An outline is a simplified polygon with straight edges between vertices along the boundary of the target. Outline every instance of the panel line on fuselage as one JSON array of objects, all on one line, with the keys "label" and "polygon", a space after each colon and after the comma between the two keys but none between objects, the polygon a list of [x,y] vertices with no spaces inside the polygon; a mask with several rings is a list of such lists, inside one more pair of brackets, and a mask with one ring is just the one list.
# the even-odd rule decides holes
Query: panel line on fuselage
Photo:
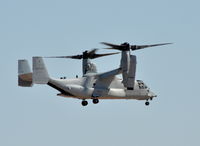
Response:
[{"label": "panel line on fuselage", "polygon": [[53,88],[59,91],[63,94],[65,95],[74,97],[74,95],[73,95],[68,92],[67,92],[54,84],[50,82],[49,82],[46,84]]}]

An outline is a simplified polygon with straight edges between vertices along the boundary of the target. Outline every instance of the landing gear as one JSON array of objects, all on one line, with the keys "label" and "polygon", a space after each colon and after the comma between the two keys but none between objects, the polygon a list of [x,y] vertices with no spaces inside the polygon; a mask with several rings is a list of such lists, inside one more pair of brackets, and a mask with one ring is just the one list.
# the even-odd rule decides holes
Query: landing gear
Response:
[{"label": "landing gear", "polygon": [[93,99],[93,103],[95,104],[99,103],[99,100],[97,99]]},{"label": "landing gear", "polygon": [[146,106],[149,106],[150,103],[147,101],[145,103]]},{"label": "landing gear", "polygon": [[89,103],[85,100],[82,101],[82,106],[87,106],[88,104]]}]

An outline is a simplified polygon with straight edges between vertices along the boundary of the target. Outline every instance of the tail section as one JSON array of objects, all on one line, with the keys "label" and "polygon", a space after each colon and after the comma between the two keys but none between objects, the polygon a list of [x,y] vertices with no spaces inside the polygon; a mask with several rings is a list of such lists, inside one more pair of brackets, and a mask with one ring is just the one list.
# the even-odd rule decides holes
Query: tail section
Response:
[{"label": "tail section", "polygon": [[18,86],[27,87],[31,87],[33,85],[32,78],[32,73],[29,65],[27,60],[18,60]]},{"label": "tail section", "polygon": [[33,83],[40,84],[47,84],[49,80],[50,79],[46,68],[43,60],[42,57],[33,57]]}]

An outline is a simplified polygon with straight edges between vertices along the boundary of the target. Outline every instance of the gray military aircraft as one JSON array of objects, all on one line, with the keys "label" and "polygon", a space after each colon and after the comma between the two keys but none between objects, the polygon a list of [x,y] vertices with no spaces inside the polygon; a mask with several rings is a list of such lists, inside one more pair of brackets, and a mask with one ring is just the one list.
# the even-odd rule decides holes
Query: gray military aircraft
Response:
[{"label": "gray military aircraft", "polygon": [[[63,58],[82,59],[82,66],[83,76],[78,78],[69,79],[63,78],[57,79],[50,77],[44,63],[43,59],[44,57],[32,57],[32,64],[33,72],[30,68],[27,60],[18,60],[18,85],[24,87],[31,87],[35,84],[46,84],[60,92],[58,96],[77,98],[82,100],[82,105],[84,106],[88,105],[87,99],[92,99],[93,103],[95,104],[99,103],[99,99],[129,99],[146,100],[145,105],[149,106],[149,101],[156,97],[158,96],[152,92],[142,80],[135,80],[136,66],[136,55],[131,55],[131,51],[133,51],[150,47],[165,45],[172,44],[168,43],[149,45],[131,45],[127,43],[124,43],[120,45],[102,42],[105,45],[110,47],[105,49],[113,49],[121,51],[121,58],[119,67],[110,71],[98,73],[95,65],[89,60],[96,58],[111,55],[117,54],[118,53],[96,54],[97,49],[92,50],[83,52],[81,55],[67,56],[59,56],[45,57],[47,58]],[[122,80],[116,76],[122,73]]]}]

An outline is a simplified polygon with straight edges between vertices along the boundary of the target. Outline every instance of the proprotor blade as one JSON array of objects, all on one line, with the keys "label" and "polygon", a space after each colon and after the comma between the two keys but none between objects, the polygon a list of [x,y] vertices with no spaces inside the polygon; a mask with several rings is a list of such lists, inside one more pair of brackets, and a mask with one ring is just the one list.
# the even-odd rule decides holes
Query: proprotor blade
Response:
[{"label": "proprotor blade", "polygon": [[98,49],[93,49],[91,50],[90,50],[86,53],[91,54],[95,54]]},{"label": "proprotor blade", "polygon": [[159,46],[173,44],[171,43],[161,43],[163,44],[159,44],[145,45],[131,45],[131,50],[134,50],[132,51],[142,49],[146,48],[151,47]]},{"label": "proprotor blade", "polygon": [[112,48],[105,48],[108,49],[114,49],[121,50],[122,52],[123,47],[120,45],[113,44],[105,42],[102,42],[100,43],[108,46]]},{"label": "proprotor blade", "polygon": [[82,55],[76,55],[72,56],[56,56],[44,57],[45,58],[65,58],[78,59],[82,59]]},{"label": "proprotor blade", "polygon": [[112,55],[117,54],[119,54],[119,52],[115,52],[117,53],[113,53],[101,54],[93,54],[95,55],[90,58],[91,59],[92,59],[100,57]]},{"label": "proprotor blade", "polygon": [[173,43],[163,43],[159,44],[145,45],[129,45],[129,43],[126,43],[126,42],[120,45],[113,44],[104,42],[101,43],[105,45],[106,45],[112,48],[105,48],[108,49],[114,49],[122,51],[126,51],[133,50],[133,51],[145,48],[159,46],[171,44]]},{"label": "proprotor blade", "polygon": [[114,53],[100,54],[96,54],[96,51],[99,49],[93,49],[91,50],[87,51],[89,50],[87,50],[82,53],[82,55],[78,55],[68,56],[57,56],[43,57],[46,58],[64,58],[79,59],[94,59],[100,57],[111,55],[117,54],[119,53]]},{"label": "proprotor blade", "polygon": [[87,51],[89,50],[87,50],[83,52],[83,59],[89,59],[87,58],[91,59],[95,54],[98,49],[93,49],[91,50]]}]

